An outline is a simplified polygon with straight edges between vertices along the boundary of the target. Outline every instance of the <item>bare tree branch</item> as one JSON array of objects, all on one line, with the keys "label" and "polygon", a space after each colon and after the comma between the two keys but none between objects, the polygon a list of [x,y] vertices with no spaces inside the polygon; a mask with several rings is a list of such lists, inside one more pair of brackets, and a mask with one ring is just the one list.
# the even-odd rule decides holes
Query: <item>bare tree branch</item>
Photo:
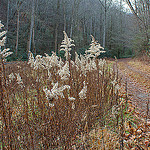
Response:
[{"label": "bare tree branch", "polygon": [[99,1],[103,8],[105,8],[104,4],[100,1],[102,0],[99,0]]}]

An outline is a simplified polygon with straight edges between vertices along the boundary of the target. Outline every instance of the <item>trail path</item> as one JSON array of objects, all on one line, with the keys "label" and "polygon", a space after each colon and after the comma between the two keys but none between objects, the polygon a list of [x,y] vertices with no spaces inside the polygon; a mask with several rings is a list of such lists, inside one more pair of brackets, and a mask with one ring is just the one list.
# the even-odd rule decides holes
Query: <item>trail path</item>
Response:
[{"label": "trail path", "polygon": [[127,81],[127,89],[128,97],[133,103],[142,116],[147,115],[148,115],[148,118],[150,118],[150,64],[146,64],[146,63],[135,60],[128,58],[126,59],[119,59],[118,62],[118,72],[120,77],[122,77],[124,83],[125,82]]}]

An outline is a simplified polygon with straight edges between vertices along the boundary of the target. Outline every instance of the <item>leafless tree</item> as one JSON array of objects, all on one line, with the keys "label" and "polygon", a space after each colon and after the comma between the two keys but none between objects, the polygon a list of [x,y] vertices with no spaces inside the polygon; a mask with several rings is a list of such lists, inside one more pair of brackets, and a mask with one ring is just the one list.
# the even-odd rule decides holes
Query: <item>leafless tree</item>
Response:
[{"label": "leafless tree", "polygon": [[149,8],[150,4],[150,1],[148,0],[136,0],[132,1],[130,0],[126,0],[127,3],[131,10],[135,16],[141,30],[145,35],[147,43],[148,43],[148,42],[150,38],[149,31],[150,33],[150,6]]}]

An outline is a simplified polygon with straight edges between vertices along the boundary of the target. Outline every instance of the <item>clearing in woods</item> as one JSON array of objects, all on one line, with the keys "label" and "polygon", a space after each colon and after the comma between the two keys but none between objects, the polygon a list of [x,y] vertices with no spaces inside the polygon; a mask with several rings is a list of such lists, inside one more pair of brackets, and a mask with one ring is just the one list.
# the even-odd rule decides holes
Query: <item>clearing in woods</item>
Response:
[{"label": "clearing in woods", "polygon": [[127,89],[128,97],[133,103],[136,108],[141,114],[142,115],[146,115],[148,112],[148,118],[150,118],[150,114],[148,111],[150,108],[150,87],[150,64],[146,64],[146,63],[135,59],[127,58],[125,59],[119,59],[117,63],[118,67],[118,72],[119,76],[123,78],[124,84],[125,85],[126,80],[127,82]]}]

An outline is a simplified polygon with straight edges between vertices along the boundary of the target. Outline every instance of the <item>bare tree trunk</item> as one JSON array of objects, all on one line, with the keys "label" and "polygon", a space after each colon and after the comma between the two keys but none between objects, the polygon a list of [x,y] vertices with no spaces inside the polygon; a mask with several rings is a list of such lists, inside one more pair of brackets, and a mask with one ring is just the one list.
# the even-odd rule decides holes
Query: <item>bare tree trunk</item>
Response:
[{"label": "bare tree trunk", "polygon": [[111,51],[112,47],[112,35],[113,29],[113,25],[112,21],[113,23],[112,15],[111,13],[110,19],[110,23],[111,21],[110,26],[110,34],[109,35],[110,39],[110,43],[108,47]]},{"label": "bare tree trunk", "polygon": [[57,52],[57,48],[58,36],[58,23],[56,23],[55,34],[55,52]]},{"label": "bare tree trunk", "polygon": [[70,39],[72,37],[73,31],[74,18],[74,9],[75,5],[74,7],[75,3],[75,1],[73,5],[72,3],[72,12],[71,21],[70,34]]},{"label": "bare tree trunk", "polygon": [[137,14],[137,1],[135,0],[134,1],[135,5],[134,3],[135,7],[135,11]]},{"label": "bare tree trunk", "polygon": [[[119,29],[120,31],[120,35],[123,35],[123,23],[122,25],[123,20],[122,7],[122,0],[120,0],[120,14],[119,18],[120,22],[120,29]],[[122,40],[120,42],[121,48],[121,55],[124,55],[124,44]],[[120,38],[122,39],[122,37]]]},{"label": "bare tree trunk", "polygon": [[[100,33],[102,33],[102,26],[103,28],[102,21],[102,10],[100,13],[99,25],[100,23],[99,29]],[[98,41],[102,41],[102,35],[103,34],[99,34],[99,38],[100,40]]]},{"label": "bare tree trunk", "polygon": [[92,21],[93,21],[91,16],[90,21],[90,35],[93,35],[94,36],[92,32],[92,25],[93,25]]},{"label": "bare tree trunk", "polygon": [[64,1],[63,5],[63,9],[64,15],[63,13],[64,19],[64,31],[66,31],[66,14],[65,10],[66,12],[65,3]]},{"label": "bare tree trunk", "polygon": [[7,31],[8,33],[8,29],[9,19],[9,7],[10,1],[8,0],[7,9],[7,26],[6,24]]},{"label": "bare tree trunk", "polygon": [[[70,34],[70,39],[72,37],[73,29],[73,13],[72,16],[71,21]],[[73,12],[73,11],[72,10],[72,12]]]},{"label": "bare tree trunk", "polygon": [[73,28],[73,24],[71,22],[70,34],[70,39],[72,36],[72,34],[73,30],[72,32]]},{"label": "bare tree trunk", "polygon": [[57,52],[58,44],[58,30],[59,22],[58,21],[59,15],[60,1],[61,0],[58,0],[57,3],[57,16],[56,21],[55,34],[55,52]]},{"label": "bare tree trunk", "polygon": [[[106,41],[106,23],[107,25],[106,21],[107,17],[107,12],[112,3],[112,0],[108,0],[110,1],[106,0],[104,2],[104,3],[100,0],[99,1],[104,10],[104,20],[103,24],[104,22],[103,33],[103,46],[105,49]],[[108,4],[108,2],[109,2],[109,3]]]},{"label": "bare tree trunk", "polygon": [[17,30],[16,43],[16,49],[15,54],[16,52],[16,56],[17,58],[18,49],[18,45],[19,33],[19,8],[17,11]]},{"label": "bare tree trunk", "polygon": [[[8,32],[9,19],[9,7],[10,1],[8,0],[7,5],[7,26],[6,24],[7,32]],[[6,40],[5,47],[7,43],[7,38]]]},{"label": "bare tree trunk", "polygon": [[81,36],[83,36],[84,46],[86,45],[86,39],[87,41],[86,36],[86,28],[85,21],[86,23],[85,18],[85,16],[84,16],[82,24],[82,26],[83,32],[82,30],[83,35]]},{"label": "bare tree trunk", "polygon": [[34,53],[36,55],[35,40],[35,28],[33,26],[33,33],[32,40]]},{"label": "bare tree trunk", "polygon": [[29,39],[27,47],[27,49],[28,55],[31,48],[31,44],[33,31],[34,23],[34,10],[35,4],[35,0],[32,0],[32,8],[31,19],[30,30]]},{"label": "bare tree trunk", "polygon": [[105,49],[105,45],[106,35],[106,15],[107,11],[105,7],[104,16],[104,22],[103,35],[103,46]]}]

